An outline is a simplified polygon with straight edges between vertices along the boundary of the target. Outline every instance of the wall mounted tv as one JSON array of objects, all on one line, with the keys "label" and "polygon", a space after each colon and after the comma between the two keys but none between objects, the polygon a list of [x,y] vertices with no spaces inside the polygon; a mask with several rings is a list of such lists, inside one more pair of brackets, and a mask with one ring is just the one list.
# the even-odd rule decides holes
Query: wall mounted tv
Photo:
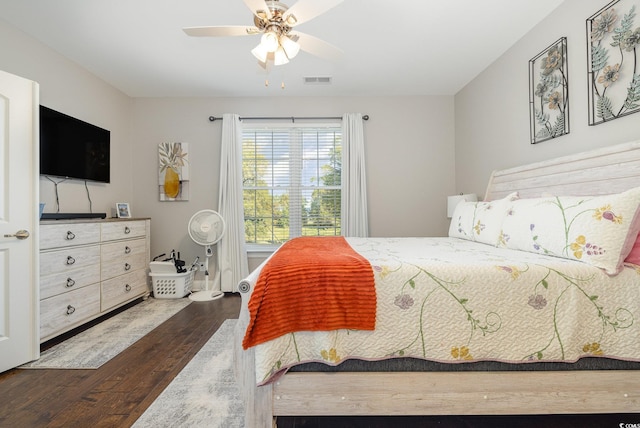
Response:
[{"label": "wall mounted tv", "polygon": [[40,105],[40,174],[44,175],[108,183],[110,179],[110,131]]}]

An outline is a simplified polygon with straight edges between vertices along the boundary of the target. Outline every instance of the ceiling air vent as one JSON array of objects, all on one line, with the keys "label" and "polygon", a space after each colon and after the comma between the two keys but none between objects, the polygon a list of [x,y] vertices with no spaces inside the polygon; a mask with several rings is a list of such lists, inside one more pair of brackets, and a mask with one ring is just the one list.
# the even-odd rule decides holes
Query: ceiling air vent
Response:
[{"label": "ceiling air vent", "polygon": [[304,84],[311,85],[330,85],[332,82],[332,77],[321,77],[317,76],[313,77],[304,77]]}]

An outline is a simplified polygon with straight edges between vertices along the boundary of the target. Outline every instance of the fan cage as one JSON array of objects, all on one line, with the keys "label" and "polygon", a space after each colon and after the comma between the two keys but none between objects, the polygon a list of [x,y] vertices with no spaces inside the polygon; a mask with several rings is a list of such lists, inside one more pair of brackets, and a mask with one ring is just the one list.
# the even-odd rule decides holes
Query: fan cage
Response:
[{"label": "fan cage", "polygon": [[[211,210],[203,210],[194,214],[189,222],[188,230],[190,236],[195,243],[202,245],[212,245],[218,242],[224,234],[224,230],[226,226],[225,222],[221,215],[215,211]],[[211,223],[212,227],[215,222],[218,221],[222,224],[222,231],[218,234],[216,229],[214,226],[207,232],[201,230],[200,226],[205,223]]]}]

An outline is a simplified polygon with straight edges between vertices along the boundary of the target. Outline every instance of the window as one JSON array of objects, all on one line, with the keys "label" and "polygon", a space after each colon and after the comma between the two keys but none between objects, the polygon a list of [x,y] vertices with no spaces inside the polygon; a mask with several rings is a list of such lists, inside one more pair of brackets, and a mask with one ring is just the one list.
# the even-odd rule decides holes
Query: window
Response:
[{"label": "window", "polygon": [[341,124],[317,125],[292,124],[266,127],[244,128],[242,152],[244,217],[246,242],[250,245],[277,245],[297,236],[340,236],[341,201]]}]

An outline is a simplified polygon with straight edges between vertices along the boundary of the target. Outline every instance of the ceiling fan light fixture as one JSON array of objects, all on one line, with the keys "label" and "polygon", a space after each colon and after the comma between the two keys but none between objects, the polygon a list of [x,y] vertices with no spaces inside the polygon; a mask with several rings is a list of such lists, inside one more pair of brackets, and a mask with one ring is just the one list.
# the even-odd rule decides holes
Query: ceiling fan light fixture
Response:
[{"label": "ceiling fan light fixture", "polygon": [[265,63],[266,63],[269,52],[266,48],[263,43],[259,43],[255,48],[251,50],[251,52],[260,62]]},{"label": "ceiling fan light fixture", "polygon": [[275,32],[271,31],[267,31],[262,35],[261,39],[261,43],[268,52],[275,52],[280,45],[278,36]]},{"label": "ceiling fan light fixture", "polygon": [[291,33],[293,27],[310,20],[336,6],[345,0],[324,0],[323,2],[310,0],[299,0],[294,6],[290,8],[279,0],[243,0],[252,12],[253,26],[245,27],[237,25],[227,26],[191,27],[182,28],[188,36],[204,36],[211,37],[261,35],[260,44],[250,51],[258,60],[261,66],[266,69],[271,65],[281,65],[289,62],[303,49],[313,55],[333,61],[341,58],[342,51],[319,39],[302,33]]},{"label": "ceiling fan light fixture", "polygon": [[290,60],[294,58],[299,52],[300,48],[299,44],[287,36],[281,36],[280,40],[280,44],[284,51],[286,55]]},{"label": "ceiling fan light fixture", "polygon": [[278,66],[279,65],[283,65],[289,62],[289,59],[286,54],[283,48],[279,47],[274,53],[274,65]]}]

